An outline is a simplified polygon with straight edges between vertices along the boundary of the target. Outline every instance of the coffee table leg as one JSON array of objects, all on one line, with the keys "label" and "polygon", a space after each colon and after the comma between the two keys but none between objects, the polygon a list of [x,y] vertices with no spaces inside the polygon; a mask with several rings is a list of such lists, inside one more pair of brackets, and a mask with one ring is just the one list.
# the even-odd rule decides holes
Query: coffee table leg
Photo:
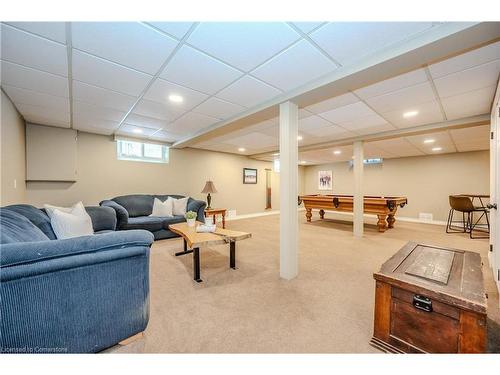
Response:
[{"label": "coffee table leg", "polygon": [[230,268],[235,269],[236,269],[236,265],[235,247],[236,243],[234,242],[230,242]]},{"label": "coffee table leg", "polygon": [[187,250],[187,243],[185,239],[183,239],[184,245],[184,250],[180,252],[175,253],[175,256],[178,256],[192,253],[194,251],[192,250]]},{"label": "coffee table leg", "polygon": [[200,277],[200,258],[199,249],[198,247],[193,249],[193,260],[194,276],[194,280],[199,283],[203,281],[202,280]]}]

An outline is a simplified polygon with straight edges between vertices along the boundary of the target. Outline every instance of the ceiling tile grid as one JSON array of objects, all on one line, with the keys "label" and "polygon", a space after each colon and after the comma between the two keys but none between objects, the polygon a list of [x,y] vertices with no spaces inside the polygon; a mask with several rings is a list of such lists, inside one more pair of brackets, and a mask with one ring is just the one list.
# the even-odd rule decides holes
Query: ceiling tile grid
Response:
[{"label": "ceiling tile grid", "polygon": [[148,27],[137,22],[72,22],[72,43],[74,48],[136,70],[153,75],[157,72],[160,67],[167,58],[174,50],[178,43],[177,41]]}]

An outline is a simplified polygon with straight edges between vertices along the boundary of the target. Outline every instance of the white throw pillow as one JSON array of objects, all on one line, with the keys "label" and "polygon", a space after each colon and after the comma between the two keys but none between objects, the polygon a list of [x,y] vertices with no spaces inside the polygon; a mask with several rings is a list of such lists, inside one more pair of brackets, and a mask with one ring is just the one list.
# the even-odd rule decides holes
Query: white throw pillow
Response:
[{"label": "white throw pillow", "polygon": [[164,202],[163,203],[160,199],[156,198],[155,197],[152,212],[151,217],[172,217],[173,215],[172,210],[173,212],[173,203],[172,198],[171,200],[170,197]]},{"label": "white throw pillow", "polygon": [[177,199],[170,197],[168,198],[173,200],[173,213],[174,215],[178,215],[185,216],[189,197],[188,197]]},{"label": "white throw pillow", "polygon": [[81,201],[74,205],[75,206],[69,208],[52,206],[50,205],[44,205],[47,213],[49,216],[51,221],[51,225],[58,239],[62,239],[82,236],[93,235],[94,233],[91,219]]}]

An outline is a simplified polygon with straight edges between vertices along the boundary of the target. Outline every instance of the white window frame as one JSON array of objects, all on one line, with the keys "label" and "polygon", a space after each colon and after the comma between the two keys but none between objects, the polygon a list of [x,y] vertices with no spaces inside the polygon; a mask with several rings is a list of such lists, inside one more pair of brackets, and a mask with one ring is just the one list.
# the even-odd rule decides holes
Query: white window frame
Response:
[{"label": "white window frame", "polygon": [[[163,144],[148,142],[143,142],[138,140],[120,139],[116,139],[117,149],[117,160],[134,161],[154,163],[169,163],[169,148],[167,145]],[[133,156],[127,155],[123,153],[122,148],[123,142],[133,142],[141,145],[141,156]],[[144,150],[146,144],[151,145],[157,145],[162,147],[162,158],[153,158],[144,156]]]}]

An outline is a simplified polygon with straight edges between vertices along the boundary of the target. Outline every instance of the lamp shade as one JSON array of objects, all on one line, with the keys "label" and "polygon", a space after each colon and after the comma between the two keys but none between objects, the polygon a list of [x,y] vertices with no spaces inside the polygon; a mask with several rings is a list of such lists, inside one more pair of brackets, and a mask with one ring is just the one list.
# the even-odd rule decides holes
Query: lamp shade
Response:
[{"label": "lamp shade", "polygon": [[217,193],[217,191],[213,182],[211,181],[206,181],[205,187],[203,189],[201,193],[207,194],[210,193]]}]

